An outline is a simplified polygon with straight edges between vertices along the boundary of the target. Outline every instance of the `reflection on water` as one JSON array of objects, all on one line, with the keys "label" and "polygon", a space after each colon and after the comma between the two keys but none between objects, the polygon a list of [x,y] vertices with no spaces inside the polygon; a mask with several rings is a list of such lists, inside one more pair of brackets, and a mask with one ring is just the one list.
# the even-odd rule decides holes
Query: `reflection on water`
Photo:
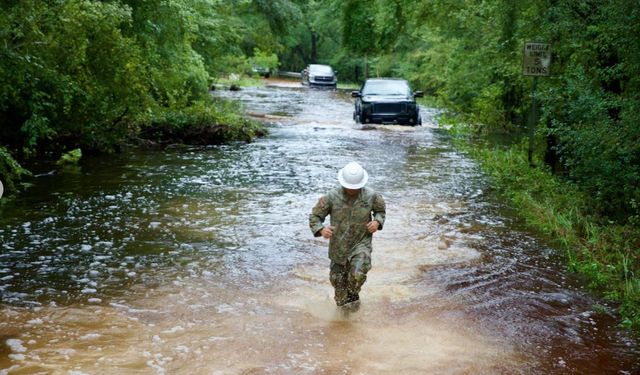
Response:
[{"label": "reflection on water", "polygon": [[[85,159],[80,172],[41,176],[35,187],[0,210],[0,289],[3,304],[0,313],[0,373],[281,374],[539,374],[633,373],[640,370],[638,343],[617,329],[609,308],[593,310],[594,301],[563,271],[562,258],[544,243],[523,231],[500,203],[486,193],[486,183],[471,161],[456,151],[433,123],[433,112],[427,112],[424,127],[380,126],[358,127],[351,121],[352,105],[345,95],[331,91],[270,87],[216,94],[234,96],[255,116],[276,120],[269,136],[254,143],[214,147],[174,147],[161,152],[134,152],[123,156]],[[348,317],[335,308],[329,283],[326,242],[309,235],[306,215],[321,193],[336,186],[336,171],[350,160],[358,160],[370,171],[370,184],[384,195],[388,205],[388,224],[374,239],[373,268],[361,294],[363,308]]]}]

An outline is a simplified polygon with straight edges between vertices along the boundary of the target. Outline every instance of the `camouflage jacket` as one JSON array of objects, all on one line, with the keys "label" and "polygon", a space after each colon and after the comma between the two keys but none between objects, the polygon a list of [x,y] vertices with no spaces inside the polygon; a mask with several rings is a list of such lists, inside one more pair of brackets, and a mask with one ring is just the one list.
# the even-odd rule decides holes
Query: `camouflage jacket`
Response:
[{"label": "camouflage jacket", "polygon": [[385,202],[382,196],[369,188],[362,188],[358,197],[349,199],[341,187],[323,196],[313,208],[309,218],[310,228],[315,237],[320,236],[320,231],[324,226],[324,221],[327,215],[330,215],[330,225],[335,227],[329,246],[329,258],[339,264],[344,264],[356,254],[363,252],[370,256],[372,249],[372,234],[367,231],[367,223],[375,219],[380,223],[379,230],[381,230],[384,224],[386,212]]}]

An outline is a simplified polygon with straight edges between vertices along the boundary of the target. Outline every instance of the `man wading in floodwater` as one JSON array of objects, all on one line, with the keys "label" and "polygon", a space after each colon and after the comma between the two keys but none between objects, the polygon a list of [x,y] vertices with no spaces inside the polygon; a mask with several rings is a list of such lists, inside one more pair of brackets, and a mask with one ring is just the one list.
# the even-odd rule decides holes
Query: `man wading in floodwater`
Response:
[{"label": "man wading in floodwater", "polygon": [[[309,223],[312,233],[317,237],[321,236],[330,240],[329,244],[330,272],[330,281],[335,289],[335,299],[337,306],[343,306],[355,311],[359,306],[359,292],[366,279],[366,274],[371,269],[372,234],[382,229],[385,219],[385,203],[383,197],[371,189],[364,187],[368,179],[368,174],[357,162],[351,162],[338,172],[338,180],[342,187],[332,191],[321,197],[309,217]],[[330,214],[330,226],[324,226],[324,218]]]}]

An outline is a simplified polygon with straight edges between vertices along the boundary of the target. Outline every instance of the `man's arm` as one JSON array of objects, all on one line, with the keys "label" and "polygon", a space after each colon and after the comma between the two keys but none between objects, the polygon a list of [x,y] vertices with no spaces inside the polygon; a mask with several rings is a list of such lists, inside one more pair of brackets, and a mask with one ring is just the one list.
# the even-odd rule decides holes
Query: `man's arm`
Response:
[{"label": "man's arm", "polygon": [[327,196],[322,196],[313,208],[311,213],[309,216],[309,226],[311,230],[315,237],[319,237],[321,235],[320,231],[324,228],[324,221],[327,215],[329,215],[331,208],[331,203]]},{"label": "man's arm", "polygon": [[386,206],[385,202],[383,198],[379,193],[375,193],[373,200],[372,208],[373,214],[373,219],[379,223],[377,230],[382,230],[385,221],[386,215]]}]

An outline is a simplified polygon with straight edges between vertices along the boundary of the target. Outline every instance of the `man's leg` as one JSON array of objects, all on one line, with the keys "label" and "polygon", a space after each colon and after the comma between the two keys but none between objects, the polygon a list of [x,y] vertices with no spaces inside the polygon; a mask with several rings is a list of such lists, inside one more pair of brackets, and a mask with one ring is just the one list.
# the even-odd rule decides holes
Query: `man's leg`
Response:
[{"label": "man's leg", "polygon": [[348,302],[348,289],[347,287],[349,274],[349,270],[348,265],[341,265],[336,263],[332,261],[330,267],[330,281],[335,290],[335,294],[334,298],[336,302],[337,306],[342,306]]},{"label": "man's leg", "polygon": [[371,268],[371,263],[370,256],[364,253],[358,253],[349,260],[348,267],[348,278],[347,282],[348,296],[347,295],[348,302],[354,302],[359,300],[359,293],[363,284],[364,284],[367,278],[367,273]]}]

